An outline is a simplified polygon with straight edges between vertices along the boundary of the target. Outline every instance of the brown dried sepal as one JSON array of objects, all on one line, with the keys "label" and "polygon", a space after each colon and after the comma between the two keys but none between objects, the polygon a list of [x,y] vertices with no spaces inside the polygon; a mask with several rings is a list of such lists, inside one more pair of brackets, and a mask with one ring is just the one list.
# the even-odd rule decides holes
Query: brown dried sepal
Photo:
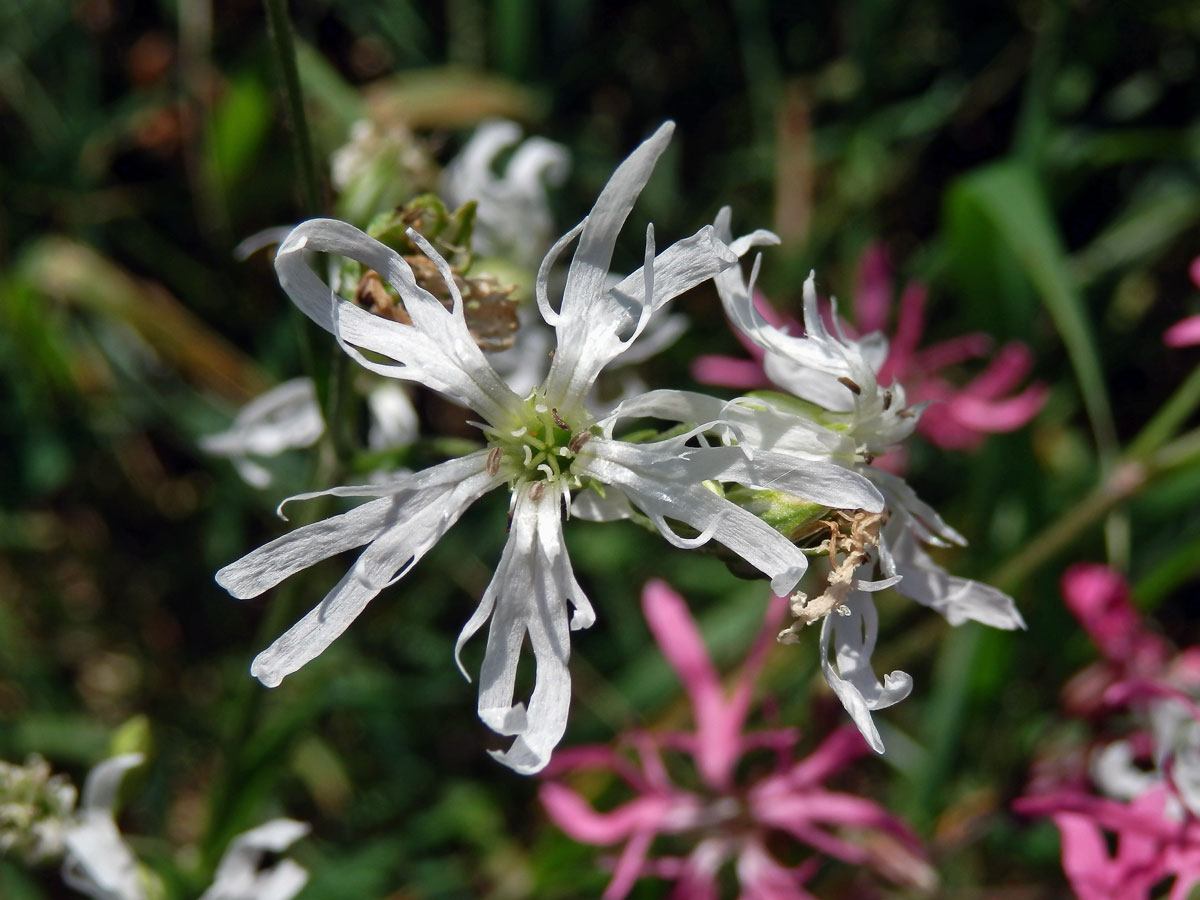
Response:
[{"label": "brown dried sepal", "polygon": [[[466,324],[477,345],[486,352],[495,352],[511,348],[519,325],[517,314],[518,302],[510,298],[513,287],[500,285],[490,274],[465,278],[454,271],[455,283],[462,296]],[[387,285],[375,270],[367,270],[360,280],[355,295],[355,303],[374,314],[410,326],[412,322],[401,298]],[[404,257],[412,269],[417,284],[435,297],[449,310],[453,302],[449,288],[432,261],[421,254]]]}]

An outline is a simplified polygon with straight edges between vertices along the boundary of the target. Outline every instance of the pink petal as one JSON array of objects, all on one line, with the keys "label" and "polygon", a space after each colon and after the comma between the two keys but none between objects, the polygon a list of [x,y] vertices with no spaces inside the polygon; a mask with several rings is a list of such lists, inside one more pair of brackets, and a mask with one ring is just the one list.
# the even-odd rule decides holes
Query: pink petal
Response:
[{"label": "pink petal", "polygon": [[927,289],[924,285],[915,283],[905,287],[900,299],[896,328],[889,342],[889,354],[879,373],[879,383],[889,383],[893,379],[902,379],[913,374],[915,356],[924,328]]},{"label": "pink petal", "polygon": [[610,845],[629,838],[634,832],[659,829],[671,806],[671,799],[662,797],[638,797],[606,813],[598,812],[578,793],[558,783],[546,781],[539,786],[539,799],[549,818],[568,835],[579,842],[600,845]]},{"label": "pink petal", "polygon": [[713,355],[701,355],[694,360],[691,367],[691,375],[697,382],[743,390],[757,389],[767,387],[770,383],[765,374],[761,362],[753,360],[742,360],[727,356]]},{"label": "pink petal", "polygon": [[1176,323],[1166,330],[1163,337],[1163,341],[1167,346],[1178,348],[1200,344],[1200,315],[1194,315],[1185,318]]},{"label": "pink petal", "polygon": [[730,783],[733,767],[740,753],[739,738],[743,717],[727,707],[719,679],[700,634],[682,597],[661,580],[650,580],[644,588],[642,598],[643,612],[653,635],[667,659],[677,673],[691,700],[697,727],[698,743],[696,761],[702,775],[711,786],[722,788]]},{"label": "pink petal", "polygon": [[726,838],[707,838],[699,843],[687,857],[679,873],[677,883],[671,894],[671,900],[718,900],[717,874],[728,853]]},{"label": "pink petal", "polygon": [[582,770],[608,770],[620,776],[638,793],[648,793],[651,789],[647,779],[624,755],[607,746],[595,745],[577,747],[559,748],[552,756],[549,762],[539,775],[544,778],[557,777],[565,773]]},{"label": "pink petal", "polygon": [[984,356],[991,350],[992,340],[987,334],[976,332],[950,339],[933,345],[918,353],[912,362],[912,370],[928,376],[947,367],[960,364],[968,360]]},{"label": "pink petal", "polygon": [[1062,577],[1061,588],[1065,603],[1087,631],[1103,655],[1122,668],[1135,662],[1135,656],[1150,657],[1144,662],[1166,658],[1166,645],[1142,628],[1131,601],[1127,585],[1123,577],[1114,570],[1099,564],[1080,563],[1069,567]]},{"label": "pink petal", "polygon": [[1120,874],[1114,870],[1103,835],[1098,827],[1083,815],[1062,814],[1052,817],[1060,832],[1062,868],[1079,900],[1109,900],[1117,895],[1116,891],[1125,886],[1120,883]]},{"label": "pink petal", "polygon": [[792,767],[786,774],[787,781],[794,786],[813,786],[818,785],[835,773],[844,769],[860,757],[869,753],[870,748],[857,729],[849,726],[842,726],[826,737],[810,755]]},{"label": "pink petal", "polygon": [[861,333],[886,330],[891,306],[892,282],[892,273],[886,249],[881,244],[871,244],[864,251],[859,261],[857,289],[853,301],[854,323]]},{"label": "pink petal", "polygon": [[1002,346],[983,371],[973,379],[965,388],[967,392],[976,397],[996,399],[1013,390],[1027,377],[1033,366],[1033,353],[1024,343],[1014,341]]},{"label": "pink petal", "polygon": [[637,831],[630,838],[619,857],[612,879],[602,895],[602,900],[623,900],[641,876],[647,853],[655,835],[653,830]]},{"label": "pink petal", "polygon": [[746,842],[737,860],[737,872],[741,890],[739,900],[815,900],[811,894],[803,889],[804,882],[815,873],[817,859],[810,859],[796,869],[790,869],[779,864],[758,840],[753,839]]},{"label": "pink petal", "polygon": [[1003,400],[981,399],[962,391],[948,403],[950,415],[960,424],[970,429],[987,433],[1012,431],[1027,424],[1040,410],[1048,394],[1048,387],[1035,383],[1020,394]]}]

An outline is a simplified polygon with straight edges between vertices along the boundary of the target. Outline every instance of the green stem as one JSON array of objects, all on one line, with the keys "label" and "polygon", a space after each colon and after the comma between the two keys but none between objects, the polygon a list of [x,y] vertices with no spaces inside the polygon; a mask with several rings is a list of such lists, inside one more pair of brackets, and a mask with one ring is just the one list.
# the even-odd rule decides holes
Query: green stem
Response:
[{"label": "green stem", "polygon": [[1176,432],[1200,404],[1200,366],[1197,366],[1145,426],[1129,446],[1127,453],[1130,458],[1139,459],[1153,452]]},{"label": "green stem", "polygon": [[291,127],[292,140],[300,172],[300,179],[305,213],[309,216],[319,215],[322,209],[320,185],[301,92],[292,28],[286,7],[286,0],[264,0],[269,34],[281,75]]}]

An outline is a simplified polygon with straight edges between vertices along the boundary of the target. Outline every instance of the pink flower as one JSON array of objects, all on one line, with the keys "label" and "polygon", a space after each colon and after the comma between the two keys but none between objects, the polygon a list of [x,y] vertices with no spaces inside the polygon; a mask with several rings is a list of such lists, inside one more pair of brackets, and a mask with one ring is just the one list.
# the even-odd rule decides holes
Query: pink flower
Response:
[{"label": "pink flower", "polygon": [[[937,879],[925,861],[917,837],[898,819],[870,800],[824,788],[821,783],[869,750],[853,728],[837,729],[808,757],[798,762],[791,757],[799,736],[791,728],[742,732],[750,710],[754,682],[783,618],[787,601],[776,596],[770,599],[763,628],[727,695],[683,598],[661,581],[649,581],[643,593],[643,610],[654,637],[688,693],[695,721],[695,732],[634,732],[620,742],[633,753],[597,745],[558,750],[545,771],[539,797],[550,818],[574,840],[597,845],[623,845],[603,900],[623,899],[642,876],[673,879],[675,900],[716,899],[718,870],[733,860],[743,900],[804,900],[811,897],[803,885],[815,875],[822,855],[876,868],[899,881],[931,886]],[[600,811],[563,781],[566,774],[587,770],[604,770],[622,779],[635,796],[609,811]],[[767,850],[767,834],[781,833],[817,852],[796,865],[784,865]],[[663,752],[690,755],[699,776],[698,788],[683,787],[671,779]],[[737,765],[748,752],[766,749],[774,753],[772,770],[746,784],[738,776]],[[648,858],[657,836],[683,834],[696,840],[689,855]],[[832,829],[853,829],[855,840]]]},{"label": "pink flower", "polygon": [[1079,715],[1091,715],[1106,708],[1105,695],[1118,684],[1160,671],[1170,652],[1165,640],[1142,625],[1131,601],[1127,584],[1120,574],[1104,565],[1082,562],[1068,568],[1061,579],[1061,588],[1066,605],[1084,627],[1103,656],[1102,660],[1084,669],[1070,680],[1064,690],[1064,702],[1070,712]]},{"label": "pink flower", "polygon": [[[1200,344],[1200,315],[1195,315],[1184,318],[1168,328],[1163,337],[1164,343],[1168,346],[1176,348]],[[1189,268],[1189,273],[1193,283],[1200,289],[1200,257],[1196,257],[1192,262]]]},{"label": "pink flower", "polygon": [[1078,897],[1087,900],[1115,897],[1148,898],[1161,881],[1175,879],[1168,898],[1183,900],[1200,881],[1200,706],[1194,698],[1200,689],[1200,647],[1191,648],[1171,658],[1167,642],[1140,623],[1123,577],[1101,565],[1081,564],[1070,568],[1061,579],[1065,602],[1095,642],[1104,659],[1074,677],[1063,692],[1068,708],[1090,716],[1119,712],[1118,724],[1132,716],[1138,728],[1125,739],[1099,745],[1091,752],[1090,779],[1094,794],[1081,773],[1065,771],[1035,780],[1031,795],[1016,800],[1013,807],[1021,814],[1050,816],[1061,833],[1063,869]]},{"label": "pink flower", "polygon": [[[911,404],[930,402],[917,427],[929,441],[946,449],[976,449],[989,433],[1012,431],[1025,425],[1038,413],[1046,398],[1048,388],[1037,382],[1013,394],[1032,368],[1032,354],[1026,345],[1014,341],[1002,346],[983,371],[965,385],[955,386],[939,374],[942,370],[988,354],[993,341],[984,333],[972,333],[918,350],[925,327],[926,286],[914,282],[904,288],[899,301],[894,330],[877,370],[880,384],[901,381]],[[855,325],[859,333],[885,332],[892,308],[892,270],[883,247],[873,246],[864,253],[859,266],[859,286],[853,302]],[[770,384],[762,368],[762,349],[743,340],[751,360],[712,355],[699,357],[693,365],[692,374],[699,382],[741,389],[765,388]],[[771,324],[800,330],[798,323],[782,319],[762,296],[756,296],[756,307]]]}]

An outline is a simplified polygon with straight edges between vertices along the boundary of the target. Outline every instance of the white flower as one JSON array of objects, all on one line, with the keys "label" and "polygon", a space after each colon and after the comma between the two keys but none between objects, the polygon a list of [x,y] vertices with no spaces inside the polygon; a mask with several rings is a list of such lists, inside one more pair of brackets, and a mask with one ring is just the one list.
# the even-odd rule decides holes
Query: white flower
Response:
[{"label": "white flower", "polygon": [[[521,773],[542,769],[565,729],[570,692],[568,631],[590,626],[595,615],[573,572],[562,538],[563,513],[576,490],[602,486],[600,503],[588,489],[577,509],[607,519],[641,510],[671,543],[690,549],[713,538],[763,572],[779,593],[792,590],[808,565],[804,553],[763,521],[705,488],[705,480],[735,481],[753,486],[766,482],[828,506],[881,508],[881,497],[864,478],[839,466],[732,447],[689,446],[695,432],[643,445],[613,439],[611,426],[622,413],[596,424],[583,401],[601,370],[628,347],[664,303],[736,261],[707,227],[657,255],[648,229],[644,267],[610,289],[605,285],[616,237],[672,133],[668,122],[618,167],[586,219],[555,244],[541,265],[535,292],[542,315],[558,335],[548,373],[527,397],[512,392],[470,337],[448,265],[418,233],[409,235],[438,266],[455,298],[450,310],[417,286],[408,265],[398,254],[345,223],[318,219],[298,226],[281,248],[276,261],[281,283],[304,313],[336,336],[348,353],[370,370],[422,383],[480,414],[487,448],[379,486],[334,488],[325,494],[374,498],[351,511],[287,534],[221,570],[216,579],[238,598],[254,597],[296,572],[348,548],[366,547],[348,573],[320,604],[254,660],[251,672],[271,687],[321,653],[382,589],[402,578],[480,495],[504,484],[510,489],[510,535],[493,579],[458,640],[458,648],[491,618],[480,682],[478,714],[489,727],[516,740],[496,758]],[[381,273],[401,296],[413,325],[384,320],[338,298],[307,264],[308,250],[346,255]],[[567,245],[578,240],[558,311],[550,307],[545,275]],[[536,659],[535,685],[527,705],[513,701],[518,658],[527,635]],[[696,537],[683,537],[672,530],[668,518],[694,529]],[[365,357],[364,350],[396,361],[382,364]]]},{"label": "white flower", "polygon": [[[881,684],[871,670],[870,657],[875,645],[876,613],[871,593],[892,586],[901,595],[937,610],[954,626],[971,619],[1001,629],[1024,628],[1024,623],[1011,598],[992,587],[948,573],[925,552],[921,544],[943,547],[966,542],[900,478],[869,465],[874,456],[888,451],[911,434],[924,406],[907,407],[902,384],[880,385],[876,376],[887,355],[887,339],[877,332],[856,340],[842,334],[834,305],[831,332],[819,313],[813,275],[804,284],[803,313],[805,335],[790,335],[767,322],[753,305],[753,285],[760,260],[756,260],[749,284],[744,281],[740,267],[731,267],[714,277],[727,316],[744,335],[764,349],[764,368],[771,380],[805,402],[801,407],[763,397],[734,401],[739,411],[722,415],[761,447],[810,459],[823,458],[844,465],[876,484],[886,500],[885,518],[850,572],[837,572],[817,608],[824,617],[820,638],[823,669],[827,680],[871,746],[880,753],[884,746],[869,716],[872,711],[892,705],[907,696],[913,684],[906,673],[894,671]],[[716,235],[741,257],[754,246],[777,243],[777,238],[765,230],[731,241],[727,207],[715,220]],[[807,597],[798,594],[792,606],[800,619],[783,636],[790,637],[819,615],[806,615]],[[742,421],[746,415],[759,419],[757,425]],[[836,666],[829,661],[832,644]]]},{"label": "white flower", "polygon": [[[125,773],[143,762],[142,754],[132,753],[111,758],[99,764],[89,774],[84,784],[82,804],[66,835],[66,852],[62,869],[63,880],[71,887],[96,900],[146,900],[148,892],[143,884],[136,858],[117,827],[114,816],[117,792]],[[276,819],[234,838],[218,865],[212,885],[199,900],[291,900],[307,882],[307,872],[292,860],[283,859],[266,868],[260,868],[263,853],[281,853],[310,830],[306,824],[287,819]]]},{"label": "white flower", "polygon": [[67,830],[65,855],[62,868],[62,876],[67,885],[97,900],[145,900],[146,894],[141,883],[136,858],[118,830],[114,817],[114,810],[118,789],[125,773],[143,762],[142,754],[133,753],[113,757],[99,764],[89,773],[84,785],[81,804],[74,823]]},{"label": "white flower", "polygon": [[[549,245],[554,230],[545,187],[562,183],[568,173],[570,162],[568,151],[560,144],[536,136],[521,141],[522,130],[516,123],[505,120],[489,120],[480,124],[467,144],[443,171],[440,184],[441,197],[450,209],[471,201],[477,203],[472,249],[481,255],[504,257],[521,266],[535,267]],[[517,145],[505,167],[503,175],[498,175],[493,167],[498,155]]]},{"label": "white flower", "polygon": [[[223,432],[202,437],[199,442],[201,449],[212,455],[230,459],[238,473],[247,484],[260,489],[269,487],[273,480],[271,471],[251,457],[270,458],[289,450],[310,447],[324,434],[324,420],[319,407],[313,382],[308,377],[300,377],[271,388],[245,405],[235,416],[230,428]],[[372,386],[365,395],[370,416],[367,444],[370,449],[379,451],[404,447],[416,440],[418,429],[417,414],[403,389],[389,380]]]},{"label": "white flower", "polygon": [[234,838],[219,863],[211,886],[199,900],[290,900],[307,884],[308,872],[293,860],[284,858],[267,868],[260,867],[264,854],[280,854],[310,831],[308,824],[279,817]]},{"label": "white flower", "polygon": [[209,454],[229,458],[244,481],[256,488],[267,488],[272,482],[271,472],[250,457],[274,457],[287,450],[308,447],[315,443],[325,430],[312,379],[303,377],[286,381],[251,400],[236,415],[228,430],[200,438],[200,447]]}]

